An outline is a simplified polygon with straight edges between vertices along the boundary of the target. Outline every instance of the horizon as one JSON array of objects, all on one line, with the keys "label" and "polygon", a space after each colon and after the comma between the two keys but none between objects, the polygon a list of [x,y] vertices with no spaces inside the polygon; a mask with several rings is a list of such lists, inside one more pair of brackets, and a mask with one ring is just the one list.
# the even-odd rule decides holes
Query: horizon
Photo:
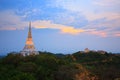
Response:
[{"label": "horizon", "polygon": [[[46,52],[54,54],[61,54],[66,55],[73,54],[77,52],[84,52],[85,54],[85,50],[81,50],[69,53],[59,53],[55,52],[43,51],[39,51],[38,49],[38,52]],[[0,56],[6,56],[11,53],[20,54],[20,51],[10,51],[12,52],[4,53],[0,54]],[[120,54],[120,52],[115,53],[113,52],[109,52],[105,51],[106,52],[109,54]],[[105,50],[89,50],[95,52],[101,51],[103,51]],[[101,54],[102,54],[102,53],[101,52]]]},{"label": "horizon", "polygon": [[34,44],[37,51],[46,51],[54,53],[61,53],[65,54],[72,53],[78,51],[84,51],[85,48],[89,48],[91,50],[103,50],[109,52],[116,53],[120,53],[120,24],[119,26],[120,20],[120,8],[119,10],[120,4],[120,0],[100,0],[102,1],[94,0],[88,0],[82,1],[78,0],[74,1],[73,0],[69,0],[63,1],[65,0],[40,0],[35,2],[34,0],[9,0],[11,1],[5,0],[0,0],[0,55],[7,55],[8,53],[13,51],[18,52],[22,50],[25,44],[28,33],[29,22],[31,21],[32,25],[32,35]]}]

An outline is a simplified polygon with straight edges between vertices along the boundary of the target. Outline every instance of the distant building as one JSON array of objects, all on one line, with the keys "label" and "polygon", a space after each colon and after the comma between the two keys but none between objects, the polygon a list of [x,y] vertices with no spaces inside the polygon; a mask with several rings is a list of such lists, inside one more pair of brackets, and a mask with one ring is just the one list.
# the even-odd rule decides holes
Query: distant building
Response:
[{"label": "distant building", "polygon": [[29,24],[29,28],[28,35],[25,45],[23,49],[20,53],[24,56],[33,55],[40,54],[38,53],[40,52],[36,51],[32,38],[31,25],[31,21]]},{"label": "distant building", "polygon": [[87,48],[85,48],[84,52],[87,53],[91,51]]},{"label": "distant building", "polygon": [[102,50],[96,50],[98,51],[94,50],[91,50],[87,48],[85,48],[84,51],[84,53],[95,52],[102,54],[108,53],[106,51]]}]

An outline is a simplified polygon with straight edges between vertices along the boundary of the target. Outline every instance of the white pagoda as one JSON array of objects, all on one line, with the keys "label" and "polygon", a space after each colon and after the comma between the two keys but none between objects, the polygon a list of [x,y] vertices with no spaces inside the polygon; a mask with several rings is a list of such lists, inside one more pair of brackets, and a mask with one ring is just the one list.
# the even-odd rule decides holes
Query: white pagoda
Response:
[{"label": "white pagoda", "polygon": [[32,38],[31,25],[31,21],[29,24],[29,28],[28,35],[25,45],[23,49],[20,53],[24,56],[34,55],[39,54],[39,53],[40,52],[36,51]]}]

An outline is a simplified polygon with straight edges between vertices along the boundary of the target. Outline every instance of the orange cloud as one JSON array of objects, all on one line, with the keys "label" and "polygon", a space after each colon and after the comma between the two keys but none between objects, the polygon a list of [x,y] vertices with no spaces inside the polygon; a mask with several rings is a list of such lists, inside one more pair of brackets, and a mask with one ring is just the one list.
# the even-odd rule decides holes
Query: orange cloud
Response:
[{"label": "orange cloud", "polygon": [[97,35],[103,37],[107,37],[107,32],[103,31],[98,31],[95,29],[84,28],[84,29],[79,28],[75,28],[71,26],[69,26],[58,24],[52,23],[51,21],[47,21],[43,20],[45,21],[36,21],[32,23],[35,28],[46,28],[53,29],[57,29],[61,31],[61,33],[65,33],[75,35],[85,32],[84,33],[92,34],[93,35]]},{"label": "orange cloud", "polygon": [[77,29],[71,26],[69,26],[58,24],[53,23],[50,21],[36,21],[32,23],[35,28],[46,28],[55,29],[59,29],[61,32],[62,33],[74,34],[78,34],[86,31],[84,30],[79,28]]},{"label": "orange cloud", "polygon": [[65,28],[61,29],[62,33],[67,33],[72,34],[76,34],[81,33],[86,31],[82,29],[76,29],[72,27],[67,27],[69,28]]}]

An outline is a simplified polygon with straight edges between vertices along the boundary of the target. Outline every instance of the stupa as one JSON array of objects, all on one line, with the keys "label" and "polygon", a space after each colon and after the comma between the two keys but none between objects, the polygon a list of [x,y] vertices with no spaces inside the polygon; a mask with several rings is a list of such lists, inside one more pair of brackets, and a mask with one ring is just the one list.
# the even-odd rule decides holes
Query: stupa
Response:
[{"label": "stupa", "polygon": [[25,45],[23,49],[20,53],[24,56],[35,55],[40,53],[37,51],[36,50],[33,42],[31,28],[31,22],[29,22],[29,28],[28,35]]}]

